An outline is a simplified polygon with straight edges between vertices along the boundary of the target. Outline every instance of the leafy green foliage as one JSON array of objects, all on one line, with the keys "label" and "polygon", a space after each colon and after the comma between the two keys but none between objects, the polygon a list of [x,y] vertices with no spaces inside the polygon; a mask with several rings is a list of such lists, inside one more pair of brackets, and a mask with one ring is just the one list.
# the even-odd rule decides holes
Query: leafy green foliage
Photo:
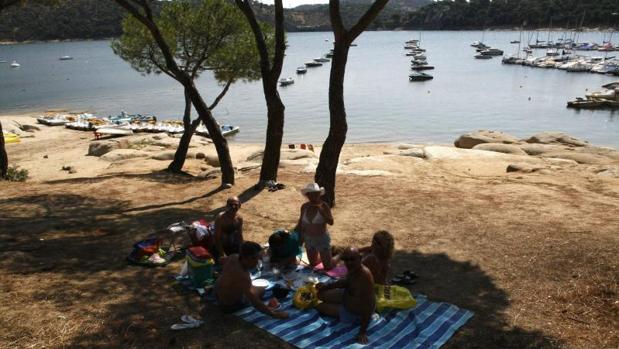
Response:
[{"label": "leafy green foliage", "polygon": [[47,1],[39,0],[20,1],[20,2],[3,10],[0,14],[0,40],[22,41],[33,40],[76,39],[80,38],[99,39],[118,36],[121,32],[121,23],[123,16],[123,10],[112,1],[104,0],[51,0]]},{"label": "leafy green foliage", "polygon": [[24,169],[20,169],[17,167],[9,166],[7,170],[6,178],[5,179],[9,181],[21,182],[25,182],[28,178],[29,174],[28,170]]},{"label": "leafy green foliage", "polygon": [[[195,79],[205,70],[212,70],[217,81],[255,80],[260,78],[260,70],[257,50],[253,41],[253,35],[241,12],[234,6],[224,0],[204,0],[200,1],[183,0],[162,3],[160,13],[155,20],[179,67]],[[122,23],[123,35],[112,42],[112,50],[124,60],[130,63],[133,68],[143,74],[156,74],[165,73],[172,76],[166,65],[162,52],[145,26],[132,16],[128,16]],[[273,47],[274,38],[273,29],[266,29],[267,39]]]}]

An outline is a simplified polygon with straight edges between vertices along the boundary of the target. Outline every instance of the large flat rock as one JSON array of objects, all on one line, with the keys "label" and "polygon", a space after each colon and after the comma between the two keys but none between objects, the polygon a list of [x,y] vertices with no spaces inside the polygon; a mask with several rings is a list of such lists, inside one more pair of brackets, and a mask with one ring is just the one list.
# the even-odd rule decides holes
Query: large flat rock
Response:
[{"label": "large flat rock", "polygon": [[114,162],[135,158],[139,158],[148,157],[149,153],[138,150],[132,149],[116,149],[105,154],[100,158],[107,161]]},{"label": "large flat rock", "polygon": [[506,154],[519,155],[526,155],[528,154],[516,145],[497,143],[483,143],[477,145],[472,148],[478,150],[490,151],[502,153]]},{"label": "large flat rock", "polygon": [[541,132],[526,139],[526,143],[549,144],[560,144],[572,146],[585,146],[590,144],[587,141],[581,140],[564,133],[560,132]]},{"label": "large flat rock", "polygon": [[474,147],[479,144],[487,143],[491,143],[514,144],[520,142],[517,138],[504,132],[487,130],[478,130],[478,131],[467,133],[460,136],[454,143],[455,146],[459,148],[470,149]]}]

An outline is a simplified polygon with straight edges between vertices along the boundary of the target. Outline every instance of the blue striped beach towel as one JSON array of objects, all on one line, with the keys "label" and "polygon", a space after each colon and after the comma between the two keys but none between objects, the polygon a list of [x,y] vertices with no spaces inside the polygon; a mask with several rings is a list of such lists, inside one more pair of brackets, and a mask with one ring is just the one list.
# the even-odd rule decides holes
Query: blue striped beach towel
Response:
[{"label": "blue striped beach towel", "polygon": [[[358,332],[358,326],[353,326],[340,323],[337,319],[322,316],[314,309],[300,311],[293,306],[290,294],[285,300],[281,302],[283,311],[287,311],[290,316],[288,320],[281,320],[275,319],[256,310],[252,307],[245,308],[235,313],[239,317],[299,348],[333,349],[340,348],[390,348],[397,349],[404,348],[437,349],[447,342],[451,336],[473,316],[472,312],[447,303],[433,302],[428,301],[426,296],[416,294],[417,306],[413,309],[384,311],[373,319],[368,329],[369,344],[365,346],[356,343],[356,336]],[[270,297],[268,289],[265,296]]]}]

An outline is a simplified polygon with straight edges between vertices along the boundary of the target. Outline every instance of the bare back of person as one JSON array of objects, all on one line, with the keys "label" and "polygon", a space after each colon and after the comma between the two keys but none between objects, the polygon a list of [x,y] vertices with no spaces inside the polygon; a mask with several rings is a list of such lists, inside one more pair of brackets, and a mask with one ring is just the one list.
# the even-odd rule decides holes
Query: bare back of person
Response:
[{"label": "bare back of person", "polygon": [[382,259],[370,252],[369,254],[365,255],[362,261],[363,265],[369,269],[373,277],[376,284],[380,284],[384,285],[387,284],[388,276],[390,269],[390,261]]},{"label": "bare back of person", "polygon": [[235,254],[228,257],[223,267],[223,271],[217,281],[215,291],[217,295],[218,302],[225,306],[229,306],[243,302],[244,293],[251,288],[251,279],[248,271],[245,270],[239,260],[239,256]]}]

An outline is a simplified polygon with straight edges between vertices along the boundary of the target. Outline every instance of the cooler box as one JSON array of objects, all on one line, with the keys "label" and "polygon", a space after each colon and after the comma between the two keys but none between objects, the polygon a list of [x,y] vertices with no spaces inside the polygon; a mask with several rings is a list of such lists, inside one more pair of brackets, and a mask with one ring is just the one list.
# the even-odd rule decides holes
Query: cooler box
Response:
[{"label": "cooler box", "polygon": [[213,270],[214,260],[208,251],[204,247],[198,246],[188,248],[186,258],[188,275],[193,285],[199,288],[203,287],[205,282],[213,279]]}]

